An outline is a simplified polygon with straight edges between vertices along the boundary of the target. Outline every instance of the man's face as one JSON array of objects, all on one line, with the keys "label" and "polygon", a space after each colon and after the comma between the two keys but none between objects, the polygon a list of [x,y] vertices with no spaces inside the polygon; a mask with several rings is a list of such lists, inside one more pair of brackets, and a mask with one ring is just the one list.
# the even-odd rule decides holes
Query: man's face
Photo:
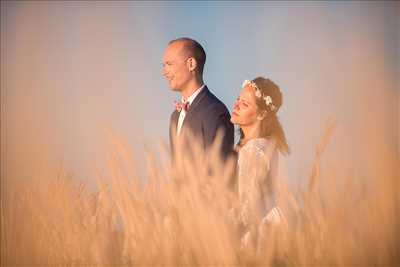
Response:
[{"label": "man's face", "polygon": [[189,80],[192,78],[187,61],[188,58],[183,48],[183,44],[178,42],[171,44],[165,49],[163,59],[163,75],[168,82],[171,89],[175,91],[182,91],[185,87]]}]

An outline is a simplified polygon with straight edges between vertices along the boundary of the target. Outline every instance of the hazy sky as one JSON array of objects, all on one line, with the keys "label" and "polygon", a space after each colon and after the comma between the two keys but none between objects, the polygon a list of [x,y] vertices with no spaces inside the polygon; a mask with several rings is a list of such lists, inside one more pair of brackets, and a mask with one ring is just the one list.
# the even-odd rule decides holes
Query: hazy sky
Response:
[{"label": "hazy sky", "polygon": [[161,75],[162,53],[169,40],[184,36],[194,38],[202,44],[207,54],[204,79],[209,88],[231,109],[243,80],[263,76],[268,77],[279,85],[284,95],[284,102],[279,114],[293,152],[287,159],[288,171],[294,181],[300,182],[309,171],[315,147],[329,117],[336,118],[338,124],[326,156],[329,166],[361,176],[382,169],[378,159],[387,158],[398,164],[400,147],[399,134],[400,4],[393,2],[321,2],[280,1],[274,2],[207,2],[146,2],[86,1],[27,2],[1,1],[1,176],[19,173],[23,169],[28,176],[45,155],[57,161],[62,160],[65,166],[86,179],[90,179],[93,166],[102,165],[107,157],[107,129],[119,134],[138,155],[143,152],[143,142],[155,147],[159,140],[167,141],[169,116],[173,109],[173,101],[180,96],[169,90]]}]

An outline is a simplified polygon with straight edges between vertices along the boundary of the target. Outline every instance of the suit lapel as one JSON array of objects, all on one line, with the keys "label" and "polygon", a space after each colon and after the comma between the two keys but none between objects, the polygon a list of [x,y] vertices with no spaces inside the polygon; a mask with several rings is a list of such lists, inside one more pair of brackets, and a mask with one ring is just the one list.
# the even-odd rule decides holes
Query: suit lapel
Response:
[{"label": "suit lapel", "polygon": [[196,97],[192,103],[189,107],[187,114],[187,115],[193,112],[199,104],[203,98],[207,95],[209,91],[206,85]]},{"label": "suit lapel", "polygon": [[[182,134],[186,128],[190,125],[190,120],[203,98],[207,95],[209,91],[206,85],[196,97],[190,106],[186,113],[182,126],[180,134]],[[175,125],[171,127],[175,127],[172,132],[176,132],[174,137],[176,137],[178,120],[179,118],[179,113],[180,112],[176,111],[173,115],[173,121]]]},{"label": "suit lapel", "polygon": [[182,127],[184,126],[186,121],[189,121],[191,117],[194,113],[199,105],[199,104],[202,100],[208,93],[208,89],[206,85],[196,97],[192,103],[189,107],[189,108],[186,114]]},{"label": "suit lapel", "polygon": [[172,115],[170,127],[170,134],[171,138],[175,139],[177,134],[177,127],[179,115],[179,112],[176,110],[175,110]]}]

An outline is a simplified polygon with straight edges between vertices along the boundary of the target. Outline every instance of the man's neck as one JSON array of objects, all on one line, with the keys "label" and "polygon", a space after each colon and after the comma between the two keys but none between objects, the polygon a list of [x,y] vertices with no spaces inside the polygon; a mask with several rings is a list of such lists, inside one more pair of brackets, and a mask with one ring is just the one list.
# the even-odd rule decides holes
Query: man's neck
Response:
[{"label": "man's neck", "polygon": [[181,90],[181,93],[184,99],[188,99],[192,94],[204,84],[202,79],[196,79],[187,84],[188,85],[184,88],[186,89]]}]

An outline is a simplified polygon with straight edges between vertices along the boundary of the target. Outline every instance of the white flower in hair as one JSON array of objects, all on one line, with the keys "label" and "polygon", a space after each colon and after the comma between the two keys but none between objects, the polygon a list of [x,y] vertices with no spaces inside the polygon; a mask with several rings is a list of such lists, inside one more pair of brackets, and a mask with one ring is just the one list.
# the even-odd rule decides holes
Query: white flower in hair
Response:
[{"label": "white flower in hair", "polygon": [[255,92],[255,94],[257,98],[261,98],[262,95],[260,90],[256,89]]},{"label": "white flower in hair", "polygon": [[249,80],[245,80],[242,85],[242,88],[246,87],[247,85],[251,83]]},{"label": "white flower in hair", "polygon": [[247,87],[245,86],[250,85],[255,91],[255,93],[256,97],[261,98],[262,95],[260,90],[254,82],[250,80],[245,80],[242,85],[242,88]]},{"label": "white flower in hair", "polygon": [[261,91],[255,83],[254,81],[249,80],[245,80],[242,85],[242,88],[247,87],[245,86],[250,85],[255,91],[255,96],[258,98],[263,98],[263,99],[266,104],[266,106],[269,106],[271,110],[272,111],[273,111],[277,108],[272,104],[272,99],[270,96],[266,96],[262,97],[262,93]]},{"label": "white flower in hair", "polygon": [[267,96],[263,98],[267,106],[271,104],[272,104],[272,100],[270,96]]}]

